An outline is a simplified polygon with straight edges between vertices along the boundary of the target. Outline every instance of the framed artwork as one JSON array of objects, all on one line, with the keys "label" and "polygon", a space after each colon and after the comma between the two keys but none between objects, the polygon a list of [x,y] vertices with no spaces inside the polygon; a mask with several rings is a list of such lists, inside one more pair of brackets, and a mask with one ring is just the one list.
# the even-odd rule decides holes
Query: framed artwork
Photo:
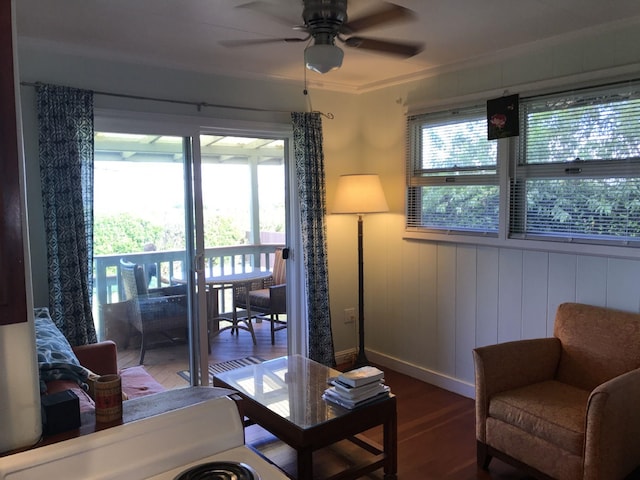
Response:
[{"label": "framed artwork", "polygon": [[515,94],[487,101],[487,112],[488,140],[492,140],[501,138],[505,138],[519,135],[519,95]]}]

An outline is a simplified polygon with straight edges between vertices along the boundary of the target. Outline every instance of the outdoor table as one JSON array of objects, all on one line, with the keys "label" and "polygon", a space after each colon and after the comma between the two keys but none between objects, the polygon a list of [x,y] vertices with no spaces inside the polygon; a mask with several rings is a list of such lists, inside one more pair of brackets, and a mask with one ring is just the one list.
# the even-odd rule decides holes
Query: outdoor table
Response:
[{"label": "outdoor table", "polygon": [[[250,289],[249,285],[254,282],[264,280],[273,274],[269,271],[255,271],[251,272],[245,272],[211,276],[205,278],[205,282],[207,286],[207,320],[210,325],[210,335],[215,336],[226,330],[231,329],[232,333],[240,329],[250,332],[255,346],[257,342],[251,321],[252,316],[248,297]],[[237,312],[235,295],[232,295],[232,311],[230,316],[227,314],[221,314],[218,310],[217,294],[220,289],[234,288],[242,285],[246,285],[245,291],[247,296],[246,303],[246,315],[240,317]],[[221,320],[230,322],[231,324],[222,328],[218,328]],[[176,283],[185,283],[184,279],[176,278],[171,279]]]}]

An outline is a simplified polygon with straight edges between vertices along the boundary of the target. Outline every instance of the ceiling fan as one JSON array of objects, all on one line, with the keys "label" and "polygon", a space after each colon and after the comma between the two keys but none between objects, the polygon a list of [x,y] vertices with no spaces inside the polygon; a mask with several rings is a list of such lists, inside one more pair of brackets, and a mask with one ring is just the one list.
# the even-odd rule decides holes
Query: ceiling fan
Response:
[{"label": "ceiling fan", "polygon": [[[302,20],[304,24],[291,27],[295,30],[306,33],[304,37],[291,37],[275,39],[262,39],[222,41],[221,44],[232,47],[264,44],[278,42],[302,42],[313,41],[305,48],[304,55],[306,68],[323,74],[341,67],[344,53],[336,44],[336,40],[348,47],[358,48],[408,58],[417,54],[423,49],[423,45],[418,43],[401,42],[357,36],[362,31],[370,28],[415,19],[415,13],[411,10],[393,3],[381,2],[377,8],[349,22],[347,12],[347,0],[303,0]],[[262,1],[254,1],[239,6],[245,8],[249,8],[269,15],[279,21],[291,25],[291,21],[278,13],[273,3]]]}]

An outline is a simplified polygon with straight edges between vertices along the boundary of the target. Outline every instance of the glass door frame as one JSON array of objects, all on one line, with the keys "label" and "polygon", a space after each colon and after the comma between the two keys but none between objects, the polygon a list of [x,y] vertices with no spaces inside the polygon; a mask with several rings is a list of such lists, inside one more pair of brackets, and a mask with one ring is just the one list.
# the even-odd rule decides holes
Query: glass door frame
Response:
[{"label": "glass door frame", "polygon": [[200,134],[273,139],[282,139],[285,143],[285,178],[286,246],[289,250],[289,257],[287,261],[286,291],[287,331],[287,347],[289,355],[298,354],[308,356],[308,333],[307,322],[302,320],[307,318],[307,308],[304,284],[304,270],[298,188],[295,188],[297,181],[293,145],[293,130],[291,124],[275,123],[271,124],[256,122],[214,119],[208,118],[206,124],[200,119]]},{"label": "glass door frame", "polygon": [[291,124],[270,124],[166,114],[132,112],[97,108],[94,113],[95,131],[113,131],[146,134],[158,134],[188,138],[185,155],[191,154],[192,161],[185,166],[185,177],[192,181],[185,182],[186,196],[192,200],[185,203],[185,220],[187,259],[189,265],[188,284],[190,295],[190,326],[189,363],[191,371],[191,385],[208,385],[208,337],[206,313],[206,296],[196,294],[206,291],[204,272],[204,242],[201,167],[199,136],[205,134],[285,139],[285,177],[286,244],[291,254],[287,262],[287,290],[288,353],[307,355],[308,335],[306,323],[300,320],[306,318],[306,296],[301,294],[304,290],[304,271],[302,255],[297,188],[290,187],[297,184],[293,154],[293,136]]}]

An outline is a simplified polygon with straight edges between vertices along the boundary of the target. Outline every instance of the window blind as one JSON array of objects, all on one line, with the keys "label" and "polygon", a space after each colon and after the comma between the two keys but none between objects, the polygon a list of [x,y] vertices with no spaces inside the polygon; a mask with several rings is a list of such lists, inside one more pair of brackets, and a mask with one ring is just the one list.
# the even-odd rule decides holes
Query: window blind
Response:
[{"label": "window blind", "polygon": [[407,228],[452,233],[467,233],[498,234],[499,186],[497,171],[497,151],[496,142],[487,140],[486,110],[485,105],[407,117]]},{"label": "window blind", "polygon": [[521,130],[518,159],[512,183],[511,204],[511,236],[518,238],[543,238],[564,241],[624,244],[629,245],[640,241],[640,83],[633,82],[619,85],[528,99],[520,102]]}]

